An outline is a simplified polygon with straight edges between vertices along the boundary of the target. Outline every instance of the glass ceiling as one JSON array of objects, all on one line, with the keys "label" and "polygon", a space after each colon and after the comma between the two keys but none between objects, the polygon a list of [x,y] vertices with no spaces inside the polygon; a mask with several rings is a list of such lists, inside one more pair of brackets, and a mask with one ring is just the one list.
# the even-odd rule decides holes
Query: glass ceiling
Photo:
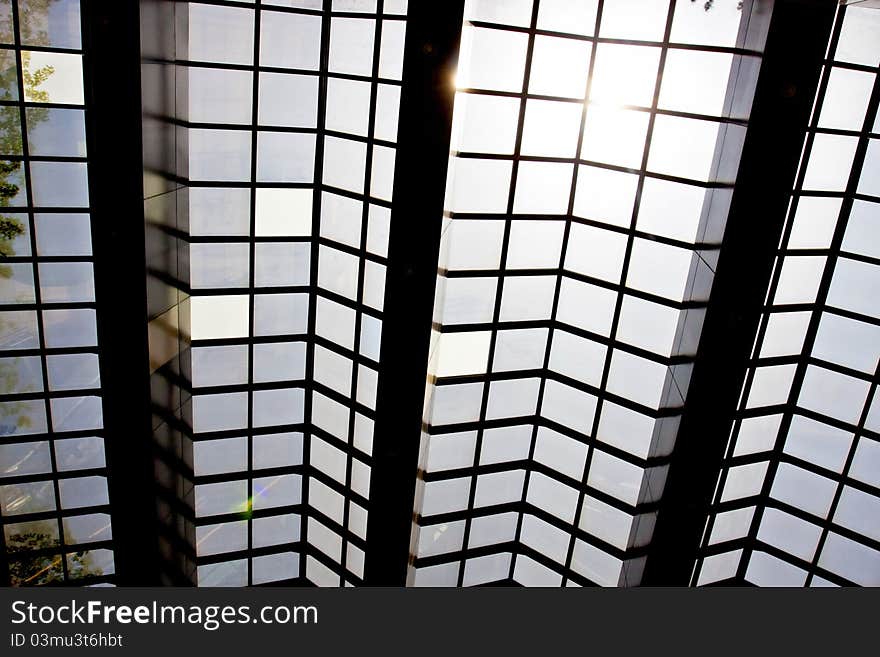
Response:
[{"label": "glass ceiling", "polygon": [[[666,0],[465,0],[455,99],[418,467],[407,585],[468,586],[503,582],[531,586],[640,585],[685,404],[751,110],[770,13],[765,2]],[[383,457],[373,438],[382,351],[383,323],[401,319],[384,309],[389,253],[401,95],[419,86],[404,79],[407,0],[205,0],[141,5],[146,283],[156,504],[163,583],[206,586],[363,584],[373,468]],[[692,583],[744,581],[759,585],[880,585],[880,404],[877,400],[880,319],[871,292],[880,285],[880,116],[880,11],[852,6],[838,11],[770,288]],[[13,585],[116,582],[107,478],[105,459],[98,324],[105,304],[95,297],[86,116],[80,0],[0,0],[0,414],[0,522]],[[414,184],[419,172],[405,172],[397,184]]]},{"label": "glass ceiling", "polygon": [[475,585],[511,579],[522,585],[638,585],[683,406],[747,120],[761,53],[744,49],[751,6],[739,12],[734,2],[710,12],[693,3],[625,0],[602,2],[496,2],[472,0],[466,3],[443,237],[421,467],[425,474],[418,495],[417,556],[410,581],[417,585]]},{"label": "glass ceiling", "polygon": [[875,299],[880,280],[880,124],[878,120],[880,49],[880,11],[849,6],[839,10],[811,120],[771,284],[714,501],[714,511],[707,524],[693,581],[699,585],[737,577],[760,586],[793,586],[880,585],[880,402],[876,396],[880,344],[880,316]]},{"label": "glass ceiling", "polygon": [[12,585],[24,586],[76,581],[89,584],[113,582],[114,560],[105,459],[100,365],[97,335],[85,124],[79,0],[6,0],[0,3],[0,191],[2,233],[0,240],[0,378],[0,511]]},{"label": "glass ceiling", "polygon": [[[170,52],[159,45],[144,73],[159,92],[148,99],[151,131],[165,146],[148,155],[147,206],[151,277],[151,353],[154,369],[155,434],[163,455],[162,481],[166,552],[188,554],[182,577],[205,586],[262,584],[305,577],[317,585],[359,584],[363,574],[371,456],[405,25],[406,2],[336,0],[332,2],[261,2],[259,9],[223,2],[177,3],[177,42]],[[169,87],[185,91],[174,100],[160,92]],[[161,15],[155,19],[174,24],[175,18]]]}]

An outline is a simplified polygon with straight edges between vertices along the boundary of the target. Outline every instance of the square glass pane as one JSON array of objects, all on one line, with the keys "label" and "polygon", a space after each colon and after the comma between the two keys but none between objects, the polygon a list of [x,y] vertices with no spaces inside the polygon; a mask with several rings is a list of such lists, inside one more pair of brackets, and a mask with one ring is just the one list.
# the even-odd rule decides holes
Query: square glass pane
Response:
[{"label": "square glass pane", "polygon": [[712,167],[720,127],[718,123],[673,116],[659,115],[655,119],[648,165],[649,170],[656,172],[695,180],[708,181],[712,173]]},{"label": "square glass pane", "polygon": [[2,388],[4,394],[36,392],[42,391],[43,383],[41,357],[37,356],[25,357],[0,358],[0,376],[4,382]]},{"label": "square glass pane", "polygon": [[591,54],[590,44],[585,41],[544,36],[535,36],[534,49],[529,77],[529,93],[574,98],[584,98]]},{"label": "square glass pane", "polygon": [[549,162],[528,162],[520,162],[518,173],[514,206],[514,213],[537,214],[567,214],[574,172],[573,164]]},{"label": "square glass pane", "polygon": [[250,189],[198,188],[188,189],[190,233],[195,236],[205,236],[220,235],[227,236],[248,235],[250,231]]},{"label": "square glass pane", "polygon": [[627,227],[631,225],[638,176],[632,174],[588,166],[578,166],[577,187],[574,206],[574,214],[580,217],[619,226]]},{"label": "square glass pane", "polygon": [[[467,94],[459,92],[455,98],[455,109],[453,118],[452,149],[467,152],[513,154],[519,118],[520,103],[518,99],[478,94]],[[526,134],[524,134],[523,148],[526,149]]]},{"label": "square glass pane", "polygon": [[564,227],[563,221],[539,221],[533,220],[521,221],[511,221],[506,269],[522,269],[557,268],[560,264]]},{"label": "square glass pane", "polygon": [[331,26],[329,63],[329,71],[334,72],[367,76],[372,76],[374,39],[376,23],[374,19],[349,18],[331,18]]},{"label": "square glass pane", "polygon": [[238,64],[249,64],[253,63],[254,41],[254,10],[251,9],[192,3],[188,3],[185,7],[188,11],[188,44],[189,60]]},{"label": "square glass pane", "polygon": [[94,310],[88,309],[60,309],[43,311],[43,320],[47,347],[69,347],[92,346],[97,345],[96,314]]},{"label": "square glass pane", "polygon": [[462,43],[456,82],[456,87],[518,92],[522,92],[528,38],[526,34],[493,29],[465,27],[462,32]]},{"label": "square glass pane", "polygon": [[35,302],[35,294],[33,265],[29,263],[14,263],[3,266],[2,275],[3,284],[0,288],[0,303],[7,304],[31,304]]},{"label": "square glass pane", "polygon": [[81,48],[80,27],[80,0],[53,0],[48,3],[44,0],[18,0],[21,38],[22,44],[75,49]]},{"label": "square glass pane", "polygon": [[281,68],[318,70],[320,58],[321,17],[287,12],[273,12],[263,11],[261,18],[260,65]]},{"label": "square glass pane", "polygon": [[641,168],[645,147],[645,140],[650,114],[644,112],[620,109],[601,104],[591,104],[587,110],[581,154],[581,158],[585,160],[617,165],[635,169]]},{"label": "square glass pane", "polygon": [[251,123],[253,99],[253,74],[248,71],[242,71],[196,67],[187,67],[188,106],[184,110],[190,122],[247,124]]},{"label": "square glass pane", "polygon": [[276,343],[256,344],[253,351],[254,357],[253,376],[255,382],[284,381],[290,381],[303,379],[305,375],[306,346],[304,342],[288,342],[286,343]]},{"label": "square glass pane", "polygon": [[459,158],[454,161],[452,173],[450,205],[448,209],[454,212],[501,213],[506,212],[510,190],[512,163],[498,160],[467,159]]},{"label": "square glass pane", "polygon": [[190,245],[190,283],[193,288],[212,288],[245,287],[249,285],[249,245],[242,243],[195,243]]},{"label": "square glass pane", "polygon": [[255,262],[254,281],[256,286],[261,287],[308,285],[310,278],[310,246],[306,243],[258,243],[255,248]]},{"label": "square glass pane", "polygon": [[583,106],[579,103],[558,102],[539,100],[527,100],[521,148],[521,154],[550,157],[574,157],[576,153]]},{"label": "square glass pane", "polygon": [[80,207],[87,208],[89,204],[88,171],[86,163],[70,162],[32,162],[30,164],[31,179],[34,205],[38,207]]},{"label": "square glass pane", "polygon": [[0,256],[27,256],[31,255],[29,222],[27,214],[9,213],[3,213],[0,217]]},{"label": "square glass pane", "polygon": [[306,332],[308,323],[308,316],[309,298],[307,294],[260,294],[254,296],[254,334],[258,336],[301,334]]},{"label": "square glass pane", "polygon": [[22,51],[22,64],[25,74],[25,101],[37,103],[53,103],[82,105],[84,101],[82,70],[82,56],[77,54],[35,51]]},{"label": "square glass pane", "polygon": [[92,264],[87,262],[77,263],[39,263],[41,298],[44,303],[63,302],[91,302],[95,300],[93,268]]},{"label": "square glass pane", "polygon": [[100,388],[100,378],[98,358],[97,354],[60,354],[46,356],[49,385],[49,390],[67,390]]},{"label": "square glass pane", "polygon": [[364,136],[368,133],[370,114],[371,84],[366,82],[329,78],[327,89],[327,114],[325,124],[327,130],[350,133]]},{"label": "square glass pane", "polygon": [[194,180],[217,181],[246,181],[250,179],[251,135],[248,131],[190,129],[188,133],[189,143],[189,179]]},{"label": "square glass pane", "polygon": [[860,131],[865,121],[868,103],[872,92],[876,75],[874,74],[837,67],[832,67],[823,99],[818,127]]},{"label": "square glass pane", "polygon": [[28,137],[29,155],[43,156],[86,157],[86,137],[83,111],[74,109],[36,108],[27,108]]},{"label": "square glass pane", "polygon": [[596,58],[590,92],[590,100],[616,106],[631,105],[651,107],[658,71],[660,48],[602,43],[597,45]]},{"label": "square glass pane", "polygon": [[364,187],[366,160],[366,144],[347,139],[343,139],[332,137],[326,137],[324,141],[324,157],[323,180],[325,184],[361,194],[364,192]]},{"label": "square glass pane", "polygon": [[665,32],[669,10],[669,0],[616,0],[603,9],[599,37],[654,41],[661,41]]},{"label": "square glass pane", "polygon": [[312,203],[314,192],[309,189],[287,189],[261,188],[256,191],[256,233],[257,237],[268,236],[310,236],[312,231]]},{"label": "square glass pane", "polygon": [[733,47],[737,45],[737,38],[741,21],[746,13],[739,8],[738,3],[714,3],[710,11],[705,10],[703,2],[676,2],[675,10],[670,39],[673,43],[681,43]]},{"label": "square glass pane", "polygon": [[850,173],[858,141],[856,137],[822,134],[816,134],[812,145],[802,186],[803,190],[840,191],[845,190]]},{"label": "square glass pane", "polygon": [[594,35],[596,19],[598,0],[541,0],[537,24],[538,29],[589,36]]},{"label": "square glass pane", "polygon": [[295,127],[315,127],[317,120],[318,86],[318,77],[313,75],[299,75],[279,73],[259,73],[259,99],[258,120],[261,125]]},{"label": "square glass pane", "polygon": [[281,132],[260,132],[258,136],[257,153],[257,180],[261,182],[312,182],[314,175],[315,149],[315,135]]},{"label": "square glass pane", "polygon": [[705,52],[690,50],[669,49],[667,53],[664,67],[658,107],[664,109],[722,117],[733,60],[733,55],[726,53]]}]

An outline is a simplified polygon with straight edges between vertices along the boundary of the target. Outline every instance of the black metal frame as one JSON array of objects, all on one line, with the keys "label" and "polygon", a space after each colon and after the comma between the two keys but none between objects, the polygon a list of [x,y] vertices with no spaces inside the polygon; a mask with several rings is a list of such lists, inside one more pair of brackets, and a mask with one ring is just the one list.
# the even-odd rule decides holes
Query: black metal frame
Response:
[{"label": "black metal frame", "polygon": [[139,8],[137,3],[108,0],[82,0],[85,88],[96,291],[104,407],[109,496],[116,564],[116,582],[121,585],[149,585],[158,583],[158,562],[149,406],[149,388],[146,320],[147,314],[143,220]]},{"label": "black metal frame", "polygon": [[[304,423],[270,429],[303,431],[303,465],[259,471],[259,475],[301,474],[302,503],[253,513],[247,519],[284,512],[301,514],[301,539],[295,543],[254,550],[249,529],[247,550],[197,558],[199,565],[290,550],[300,553],[300,577],[287,583],[307,585],[305,558],[312,557],[347,581],[358,581],[347,569],[346,546],[350,543],[366,553],[363,584],[401,586],[406,583],[417,479],[429,482],[463,476],[461,471],[419,473],[419,427],[431,435],[477,429],[467,510],[429,517],[431,523],[465,520],[462,551],[418,559],[418,567],[502,552],[525,555],[561,573],[563,583],[592,584],[570,568],[576,539],[592,544],[623,560],[647,556],[644,584],[688,585],[732,424],[759,326],[801,150],[834,16],[833,0],[776,0],[712,294],[708,302],[677,302],[565,270],[566,244],[573,221],[627,235],[623,282],[636,236],[694,250],[719,248],[645,234],[636,229],[640,192],[646,175],[674,181],[674,176],[644,173],[655,115],[690,115],[657,109],[661,80],[656,81],[640,170],[581,161],[582,119],[575,159],[520,155],[531,59],[536,35],[539,2],[534,3],[530,28],[502,28],[529,34],[522,93],[493,92],[520,100],[520,112],[506,214],[462,217],[505,220],[500,271],[441,272],[445,277],[498,277],[491,324],[432,326],[454,95],[452,79],[461,33],[464,2],[409,2],[394,193],[391,202],[370,198],[371,146],[396,146],[375,137],[382,0],[378,4],[371,78],[329,72],[330,17],[364,17],[333,11],[330,0],[319,10],[270,9],[322,16],[320,69],[303,71],[320,79],[316,128],[270,128],[258,124],[259,72],[273,70],[259,65],[261,4],[226,4],[255,10],[254,65],[208,64],[254,72],[252,122],[242,125],[179,123],[189,128],[229,128],[251,133],[250,182],[179,181],[194,185],[250,188],[250,236],[235,239],[249,245],[248,287],[199,290],[200,294],[249,294],[249,337],[203,344],[248,344],[248,383],[200,388],[199,393],[248,392],[248,427],[253,426],[253,391],[280,386],[305,389]],[[108,479],[116,561],[115,584],[150,585],[160,580],[150,419],[146,298],[143,224],[138,2],[82,0],[84,65],[96,291],[101,364]],[[656,419],[679,413],[679,409],[653,410],[606,391],[612,350],[620,349],[670,366],[695,360],[690,357],[665,358],[620,343],[616,335],[624,293],[680,309],[708,308],[675,450],[671,456],[640,459],[606,444],[601,449],[641,467],[671,466],[662,501],[631,506],[586,484],[602,403],[607,399]],[[479,381],[482,386],[479,421],[436,428],[421,426],[431,328],[447,331],[491,330],[490,364],[499,328],[547,328],[549,333],[542,369],[445,378],[437,386]],[[558,268],[505,271],[519,162],[533,160],[574,164],[567,214],[546,216],[566,223]],[[255,199],[257,187],[314,188],[311,238],[261,237],[258,241],[311,241],[310,284],[268,289],[255,287]],[[308,333],[258,338],[257,342],[306,341],[305,381],[253,383],[254,294],[264,292],[304,292],[310,294]],[[538,409],[548,379],[597,396],[597,409],[589,437],[536,415],[487,421],[490,382],[539,376]],[[627,229],[572,216],[579,163],[640,174],[632,221]],[[312,183],[259,183],[256,176],[258,131],[267,130],[316,134],[315,172]],[[660,512],[651,545],[621,551],[579,528],[576,522],[586,493],[627,513]],[[556,319],[562,276],[610,289],[616,296],[614,318],[608,338],[562,324]],[[592,386],[549,371],[550,337],[557,327],[606,345],[601,385]],[[371,82],[369,127],[366,136],[337,133],[324,127],[329,76]],[[500,308],[505,276],[555,276],[553,310],[550,320],[501,322]],[[363,195],[323,185],[323,138],[340,137],[368,144]],[[551,428],[588,445],[582,482],[533,461],[538,426]],[[363,203],[360,249],[321,237],[321,199],[325,190]],[[479,465],[483,429],[524,423],[533,426],[528,460]],[[383,333],[375,411],[357,401],[357,365],[377,366],[359,353],[361,314],[382,320]],[[325,245],[359,258],[356,300],[348,299],[318,286],[318,254]],[[568,523],[526,501],[526,493],[533,471],[577,489],[575,523]],[[518,469],[526,471],[522,499],[508,504],[474,510],[477,475]],[[518,541],[525,512],[571,534],[564,566]],[[353,350],[316,335],[316,301],[321,296],[356,313]],[[511,543],[468,549],[469,526],[474,517],[510,511],[518,514],[516,537]],[[314,381],[314,347],[323,346],[354,362],[349,396]],[[312,394],[316,391],[349,408],[347,444],[311,423]],[[369,203],[392,210],[387,260],[366,250]],[[346,456],[344,484],[308,464],[312,437],[323,439]],[[342,526],[308,504],[309,478],[315,479],[346,498]],[[388,265],[383,311],[363,305],[366,260]],[[310,517],[341,535],[342,554],[339,564],[307,542]],[[366,456],[353,446],[356,410],[375,422],[372,456]],[[248,471],[196,477],[180,462],[181,472],[198,484],[245,478],[253,496],[252,442],[248,440]],[[354,458],[372,468],[369,500],[350,489]],[[347,528],[352,500],[368,509],[367,541]],[[625,40],[586,37],[592,51],[587,96],[598,43],[629,43]],[[190,520],[199,525],[242,519],[232,513]],[[675,4],[670,2],[660,60],[662,71]],[[866,131],[880,102],[880,81],[875,86]],[[241,433],[219,431],[189,437],[202,441]],[[227,238],[178,236],[193,242],[226,242]],[[747,44],[723,52],[754,56]],[[746,541],[750,550],[756,544],[757,518]],[[784,410],[790,415],[796,401],[798,384]],[[0,559],[0,577],[8,578],[6,559]],[[827,268],[821,289],[827,292],[831,277]],[[782,459],[780,440],[771,459]],[[813,318],[809,335],[814,339],[818,320]],[[192,393],[192,386],[180,379],[181,390]],[[723,184],[688,182],[710,189]],[[188,294],[189,284],[170,281]],[[802,380],[806,363],[800,363],[797,379]],[[865,158],[866,138],[856,158]],[[873,395],[879,375],[870,377]],[[761,499],[769,496],[769,475]],[[494,156],[460,153],[461,158]],[[547,96],[549,100],[583,102]]]},{"label": "black metal frame", "polygon": [[[858,185],[869,141],[878,137],[872,130],[880,105],[880,81],[875,78],[862,126],[856,130],[840,130],[819,127],[820,113],[824,103],[832,68],[877,73],[878,67],[837,61],[834,56],[847,10],[841,7],[831,35],[828,56],[817,94],[814,112],[805,133],[805,144],[800,173],[792,187],[792,203],[777,255],[778,264],[790,255],[827,257],[814,303],[777,305],[774,299],[780,276],[779,264],[769,287],[770,291],[746,378],[733,435],[722,464],[718,488],[697,564],[696,579],[704,559],[717,553],[743,548],[736,576],[739,581],[745,579],[752,552],[760,550],[806,572],[806,585],[811,585],[818,576],[836,585],[851,586],[852,582],[842,575],[822,567],[819,562],[830,531],[875,551],[880,549],[880,542],[834,522],[835,512],[845,486],[876,497],[876,488],[850,477],[849,469],[861,440],[880,441],[880,436],[865,425],[878,382],[878,371],[862,371],[824,360],[812,354],[822,317],[830,314],[877,326],[880,320],[828,304],[827,299],[836,263],[842,258],[880,267],[876,258],[844,251],[843,241],[854,200],[877,203],[878,199],[858,192]],[[807,369],[811,365],[867,383],[867,395],[859,417],[851,423],[797,405]],[[856,137],[858,142],[844,190],[831,192],[803,190],[805,175],[816,135],[835,134]],[[854,435],[840,471],[836,472],[785,451],[792,421],[796,415]],[[817,516],[772,496],[772,489],[778,467],[783,464],[797,467],[833,483],[835,492],[825,517]],[[792,249],[789,243],[797,207],[803,198],[839,198],[841,204],[830,245],[820,249]],[[758,535],[764,511],[773,508],[820,528],[820,534],[814,554],[808,561],[759,539]],[[760,355],[770,313],[781,310],[810,312],[803,348],[794,355],[767,358]],[[796,366],[790,391],[784,402],[769,407],[745,409],[741,406],[751,391],[755,366],[781,364]],[[739,420],[768,415],[780,415],[780,425],[768,452],[740,455],[735,454]],[[768,466],[759,494],[750,497],[720,502],[730,467],[766,461]],[[756,506],[746,536],[733,542],[710,544],[708,540],[718,513],[739,508],[746,504]]]},{"label": "black metal frame", "polygon": [[374,436],[368,538],[364,580],[367,585],[403,585],[406,578],[419,451],[418,434],[421,425],[433,307],[451,129],[454,90],[452,82],[461,31],[464,1],[446,2],[410,2],[408,14],[396,170],[392,210],[379,383]]}]

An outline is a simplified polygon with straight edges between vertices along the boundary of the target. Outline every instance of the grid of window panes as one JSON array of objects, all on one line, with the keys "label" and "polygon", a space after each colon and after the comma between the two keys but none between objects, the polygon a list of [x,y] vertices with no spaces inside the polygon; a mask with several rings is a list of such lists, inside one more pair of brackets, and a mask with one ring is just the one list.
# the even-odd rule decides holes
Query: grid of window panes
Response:
[{"label": "grid of window panes", "polygon": [[[320,585],[356,584],[362,578],[371,445],[404,37],[406,2],[319,1],[257,3],[190,2],[158,20],[176,24],[176,65],[147,73],[177,92],[171,107],[153,109],[167,118],[155,126],[180,162],[163,166],[161,156],[154,158],[168,191],[158,194],[147,219],[162,227],[148,260],[155,263],[153,296],[159,299],[151,337],[151,356],[163,373],[153,387],[167,420],[155,432],[164,452],[158,475],[166,492],[159,512],[173,532],[184,535],[198,567],[186,575],[201,585],[259,584],[302,577]],[[174,560],[181,546],[166,545],[166,553]]]},{"label": "grid of window panes", "polygon": [[638,584],[690,374],[746,125],[762,43],[746,43],[753,3],[717,3],[711,12],[691,1],[639,0],[469,0],[466,5],[453,128],[453,155],[450,167],[426,411],[411,581],[418,585],[470,585],[507,580],[528,586]]},{"label": "grid of window panes", "polygon": [[314,344],[310,359],[312,390],[308,458],[310,469],[307,496],[310,517],[305,532],[310,551],[304,575],[314,584],[332,586],[357,584],[362,581],[370,482],[373,426],[375,413],[389,231],[406,24],[407,0],[332,0],[326,58],[326,92],[319,148],[321,189],[314,228],[315,294],[311,330]]},{"label": "grid of window panes", "polygon": [[876,299],[880,278],[880,129],[877,110],[880,99],[880,10],[847,6],[839,10],[816,101],[770,289],[727,452],[694,581],[700,585],[735,578],[758,585],[781,586],[880,585],[880,400],[877,395],[880,319]]},{"label": "grid of window panes", "polygon": [[114,570],[105,461],[90,221],[79,0],[4,0],[0,5],[0,222],[0,379],[0,514],[12,585],[23,586],[64,582],[111,583]]}]

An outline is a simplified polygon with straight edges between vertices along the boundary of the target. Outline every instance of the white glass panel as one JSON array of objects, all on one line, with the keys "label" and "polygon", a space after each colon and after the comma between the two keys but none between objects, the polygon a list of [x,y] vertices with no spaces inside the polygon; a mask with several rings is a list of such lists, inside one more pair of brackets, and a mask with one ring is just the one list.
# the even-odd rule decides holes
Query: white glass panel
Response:
[{"label": "white glass panel", "polygon": [[335,72],[368,76],[372,75],[373,49],[373,44],[375,32],[375,20],[355,18],[332,18],[331,23],[329,70]]},{"label": "white glass panel", "polygon": [[644,153],[649,114],[645,112],[626,110],[603,104],[592,104],[587,111],[581,155],[581,159],[640,169]]},{"label": "white glass panel", "polygon": [[462,43],[456,82],[458,88],[475,88],[492,90],[520,92],[522,90],[528,38],[526,34],[492,29],[466,27],[462,30]]},{"label": "white glass panel", "polygon": [[268,12],[264,11],[261,16],[260,65],[281,68],[308,69],[316,70],[319,66],[320,54],[321,17],[287,12]]},{"label": "white glass panel", "polygon": [[657,41],[662,40],[665,31],[669,6],[668,0],[615,0],[604,6],[599,36],[609,38],[631,39]]},{"label": "white glass panel", "polygon": [[590,36],[594,33],[595,28],[598,0],[541,0],[539,10],[537,26],[539,29]]},{"label": "white glass panel", "polygon": [[506,265],[506,269],[522,269],[555,268],[559,266],[564,227],[563,221],[533,221],[512,221],[511,225]]},{"label": "white glass panel", "polygon": [[537,35],[535,39],[531,65],[528,92],[534,94],[578,98],[584,98],[591,51],[589,42]]},{"label": "white glass panel", "polygon": [[518,99],[476,94],[467,94],[458,92],[455,98],[455,109],[453,117],[452,142],[451,146],[453,150],[469,152],[513,154],[519,117],[520,103]]},{"label": "white glass panel", "polygon": [[818,126],[822,128],[831,128],[857,131],[861,131],[864,122],[868,104],[876,75],[837,67],[832,67],[819,118]]},{"label": "white glass panel", "polygon": [[586,444],[563,435],[545,427],[539,427],[535,444],[534,457],[535,461],[544,464],[565,475],[579,481],[583,478],[588,448]]},{"label": "white glass panel", "polygon": [[256,190],[256,236],[307,236],[311,234],[312,220],[312,207],[313,191],[305,189],[283,189],[261,188]]},{"label": "white glass panel", "polygon": [[246,64],[251,64],[253,59],[254,11],[250,9],[227,7],[193,3],[187,3],[188,14],[188,45],[189,59],[200,61]]},{"label": "white glass panel", "polygon": [[670,49],[667,54],[663,71],[662,84],[658,104],[658,108],[722,117],[733,56],[727,53],[718,53],[689,50]]},{"label": "white glass panel", "polygon": [[602,43],[597,46],[596,57],[590,94],[590,99],[614,106],[631,105],[651,107],[658,71],[660,48],[628,45]]},{"label": "white glass panel", "polygon": [[542,100],[527,100],[521,148],[521,154],[549,157],[575,157],[583,105],[578,103],[546,101]]},{"label": "white glass panel", "polygon": [[577,187],[574,206],[574,215],[619,226],[629,227],[632,220],[632,215],[638,178],[636,175],[586,166],[578,166]]}]

